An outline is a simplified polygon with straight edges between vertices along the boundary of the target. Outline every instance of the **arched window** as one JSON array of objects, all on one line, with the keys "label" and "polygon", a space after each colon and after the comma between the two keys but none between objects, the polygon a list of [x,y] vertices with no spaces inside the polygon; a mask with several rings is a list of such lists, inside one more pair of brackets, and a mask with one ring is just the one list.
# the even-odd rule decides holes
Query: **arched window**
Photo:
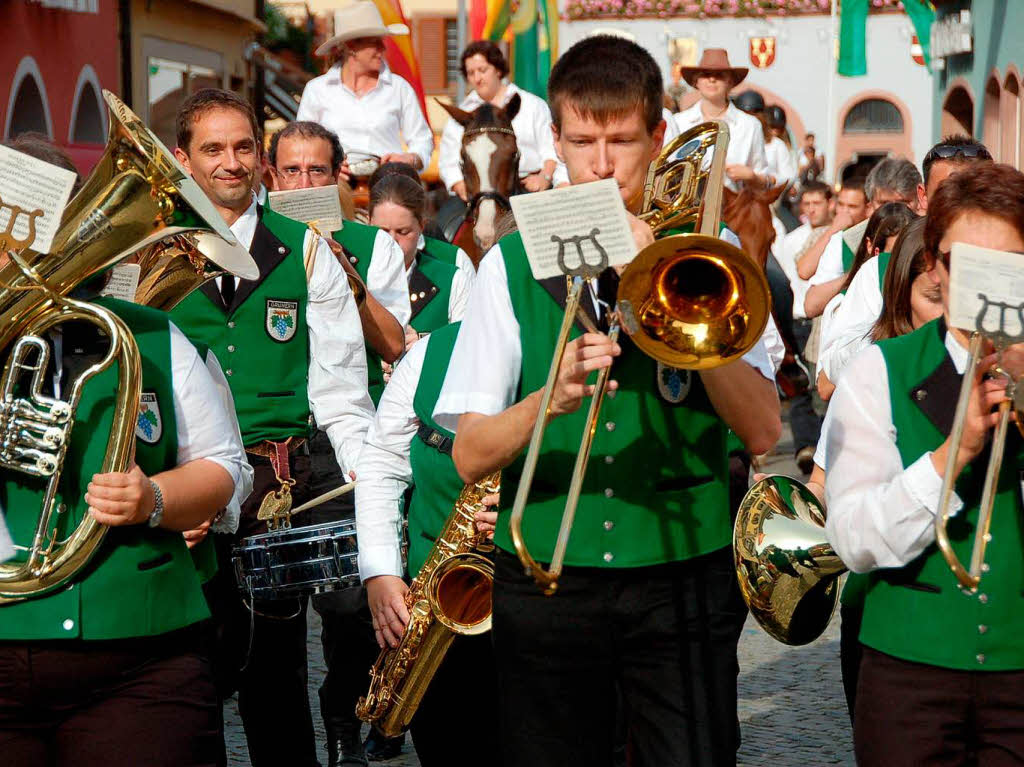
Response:
[{"label": "arched window", "polygon": [[25,132],[34,131],[49,135],[45,108],[42,95],[35,77],[30,74],[22,78],[12,105],[9,122],[8,137],[14,137]]},{"label": "arched window", "polygon": [[85,80],[79,92],[76,109],[72,121],[71,142],[78,144],[103,144],[105,140],[103,115],[98,92],[91,82]]},{"label": "arched window", "polygon": [[904,129],[904,124],[902,116],[898,108],[888,100],[876,98],[869,98],[858,103],[849,110],[843,124],[843,133],[848,134],[896,133],[902,133]]},{"label": "arched window", "polygon": [[944,103],[941,118],[941,135],[963,134],[969,136],[973,136],[973,119],[974,105],[972,97],[964,87],[956,86],[949,91]]}]

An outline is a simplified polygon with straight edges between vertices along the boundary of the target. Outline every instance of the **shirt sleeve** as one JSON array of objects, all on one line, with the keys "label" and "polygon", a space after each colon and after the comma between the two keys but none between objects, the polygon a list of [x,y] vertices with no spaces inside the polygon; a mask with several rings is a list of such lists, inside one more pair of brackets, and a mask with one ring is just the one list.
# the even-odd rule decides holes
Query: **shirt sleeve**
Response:
[{"label": "shirt sleeve", "polygon": [[455,265],[459,268],[466,271],[475,276],[476,272],[476,266],[465,251],[461,248],[457,248],[455,259]]},{"label": "shirt sleeve", "polygon": [[475,278],[475,272],[459,268],[453,276],[449,298],[448,315],[449,323],[460,321],[464,317]]},{"label": "shirt sleeve", "polygon": [[420,425],[413,404],[428,342],[424,341],[416,344],[395,368],[380,400],[376,415],[369,427],[356,470],[358,480],[355,491],[357,537],[359,542],[359,571],[362,582],[379,575],[403,576],[402,553],[402,495],[411,483],[410,445]]},{"label": "shirt sleeve", "polygon": [[181,465],[198,460],[208,460],[222,467],[230,475],[234,488],[231,502],[241,503],[251,490],[251,469],[248,465],[237,424],[225,403],[224,396],[204,362],[200,358],[195,348],[174,324],[170,323],[170,346],[174,413],[176,424],[177,450],[177,464]]},{"label": "shirt sleeve", "polygon": [[[828,538],[845,564],[854,572],[866,572],[874,569],[901,567],[919,556],[934,540],[934,519],[937,512],[942,481],[931,462],[931,452],[925,453],[905,468],[896,441],[896,430],[892,420],[886,364],[879,348],[871,345],[849,365],[830,402],[822,432],[827,440],[826,493],[828,512],[826,527]],[[953,509],[959,509],[963,504],[954,497]]]},{"label": "shirt sleeve", "polygon": [[433,141],[433,134],[422,112],[416,93],[410,84],[402,78],[395,76],[393,81],[398,85],[401,101],[401,128],[402,136],[409,151],[419,156],[424,170],[429,167],[434,146]]},{"label": "shirt sleeve", "polygon": [[378,230],[374,243],[372,256],[367,275],[367,290],[393,315],[403,328],[408,324],[411,316],[411,306],[403,252],[394,239],[383,230]]},{"label": "shirt sleeve", "polygon": [[539,99],[534,114],[534,128],[542,171],[545,162],[550,161],[559,162],[554,144],[554,138],[552,130],[552,120],[550,110],[546,102]]},{"label": "shirt sleeve", "polygon": [[869,261],[859,270],[827,328],[822,328],[820,363],[830,381],[837,382],[843,369],[859,351],[871,343],[870,333],[881,312],[882,298],[878,280],[877,264]]},{"label": "shirt sleeve", "polygon": [[316,91],[317,87],[315,79],[306,84],[301,97],[296,116],[296,121],[308,121],[319,122],[322,111]]},{"label": "shirt sleeve", "polygon": [[753,126],[749,159],[748,163],[755,173],[762,176],[768,174],[769,170],[765,148],[763,131],[760,127],[760,123],[755,119],[758,125]]},{"label": "shirt sleeve", "polygon": [[842,241],[842,231],[833,234],[826,245],[818,264],[816,272],[808,281],[808,287],[825,283],[836,279],[844,274],[842,259],[843,246]]},{"label": "shirt sleeve", "polygon": [[[340,467],[347,477],[353,470],[374,410],[368,391],[365,347],[358,311],[344,271],[325,242],[321,240],[315,250],[313,269],[309,284],[306,315],[310,338],[310,361],[308,381],[309,404],[319,428],[327,432]],[[313,236],[311,232],[306,232],[306,238]]]},{"label": "shirt sleeve", "polygon": [[495,416],[516,402],[522,358],[518,322],[513,310],[500,245],[495,245],[481,261],[440,395],[433,414],[435,422],[443,428],[455,432],[459,415],[469,412]]},{"label": "shirt sleeve", "polygon": [[463,180],[463,175],[461,165],[461,143],[464,129],[454,118],[450,118],[443,129],[440,140],[438,169],[440,178],[450,192],[455,184]]}]

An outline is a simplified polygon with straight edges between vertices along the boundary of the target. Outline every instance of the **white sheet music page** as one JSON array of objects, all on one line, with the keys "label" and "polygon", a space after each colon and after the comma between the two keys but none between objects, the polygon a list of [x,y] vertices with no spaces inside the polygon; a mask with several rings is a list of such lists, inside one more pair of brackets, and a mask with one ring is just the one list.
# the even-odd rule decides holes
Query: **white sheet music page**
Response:
[{"label": "white sheet music page", "polygon": [[6,147],[0,145],[0,239],[8,239],[10,249],[30,248],[40,253],[48,253],[76,179],[75,173]]},{"label": "white sheet music page", "polygon": [[313,222],[322,233],[328,234],[341,228],[343,219],[337,185],[269,192],[268,199],[271,209],[287,217],[308,224]]},{"label": "white sheet music page", "polygon": [[2,509],[0,509],[0,562],[4,562],[14,556],[15,552],[14,546],[8,530],[4,522]]},{"label": "white sheet music page", "polygon": [[978,330],[990,336],[1000,330],[1010,338],[1024,339],[1024,254],[994,250],[955,241],[951,248],[951,256],[949,296],[950,325],[971,332]]},{"label": "white sheet music page", "polygon": [[617,183],[613,178],[594,182],[564,187],[543,192],[512,196],[510,200],[534,278],[540,280],[585,269],[594,276],[606,267],[626,264],[633,259],[637,251]]}]

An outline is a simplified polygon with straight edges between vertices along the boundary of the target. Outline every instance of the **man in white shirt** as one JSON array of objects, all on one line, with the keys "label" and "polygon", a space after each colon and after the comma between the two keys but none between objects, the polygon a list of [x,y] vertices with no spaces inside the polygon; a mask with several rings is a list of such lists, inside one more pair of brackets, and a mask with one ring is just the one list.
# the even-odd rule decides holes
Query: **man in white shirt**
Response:
[{"label": "man in white shirt", "polygon": [[339,32],[317,49],[317,56],[338,55],[341,59],[324,74],[311,80],[303,91],[296,120],[317,122],[336,133],[347,152],[378,155],[382,162],[407,162],[422,171],[429,165],[433,147],[433,135],[421,109],[416,93],[408,82],[388,68],[383,56],[384,49],[383,36],[409,35],[409,29],[403,24],[385,25],[378,9],[372,0],[358,0],[336,11],[335,24]]},{"label": "man in white shirt", "polygon": [[[256,513],[271,494],[290,496],[299,504],[311,497],[308,442],[310,417],[327,433],[342,471],[351,475],[374,410],[366,388],[366,361],[357,307],[344,272],[326,243],[315,239],[305,225],[258,206],[252,194],[261,164],[261,146],[252,107],[233,93],[206,88],[189,98],[179,111],[176,155],[214,204],[241,244],[249,248],[261,272],[257,281],[239,280],[229,274],[203,286],[175,308],[173,318],[190,338],[211,348],[222,359],[239,416],[243,442],[255,471],[254,492],[243,506],[238,536],[216,536],[220,571],[210,582],[208,596],[218,632],[215,665],[222,697],[237,689],[253,765],[295,764],[310,767],[316,764],[315,742],[305,682],[306,600],[247,604],[234,579],[229,551],[239,538],[267,530]],[[313,261],[308,277],[303,255],[312,247]]]},{"label": "man in white shirt", "polygon": [[698,66],[681,68],[683,78],[700,92],[702,98],[690,108],[678,113],[674,117],[677,129],[681,133],[703,122],[714,119],[724,120],[729,127],[730,140],[727,152],[726,184],[732,191],[737,191],[740,183],[752,183],[763,186],[774,186],[775,181],[769,173],[762,125],[758,119],[744,113],[729,101],[729,92],[745,78],[749,69],[731,67],[725,49],[706,49]]}]

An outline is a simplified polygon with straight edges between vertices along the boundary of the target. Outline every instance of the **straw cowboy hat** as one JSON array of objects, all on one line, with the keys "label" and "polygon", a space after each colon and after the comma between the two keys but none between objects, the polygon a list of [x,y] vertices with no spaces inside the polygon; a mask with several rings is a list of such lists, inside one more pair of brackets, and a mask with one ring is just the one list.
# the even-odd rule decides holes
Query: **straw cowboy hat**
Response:
[{"label": "straw cowboy hat", "polygon": [[680,71],[683,78],[690,86],[695,86],[696,79],[700,73],[708,71],[729,72],[734,80],[733,86],[738,85],[746,76],[749,68],[743,67],[732,67],[729,62],[727,51],[723,49],[713,48],[704,50],[700,61],[694,67],[681,67]]},{"label": "straw cowboy hat", "polygon": [[408,35],[410,31],[406,25],[400,23],[385,25],[380,12],[373,0],[358,0],[340,8],[335,11],[335,29],[337,33],[316,49],[316,56],[325,56],[342,43],[349,40],[360,38]]}]

